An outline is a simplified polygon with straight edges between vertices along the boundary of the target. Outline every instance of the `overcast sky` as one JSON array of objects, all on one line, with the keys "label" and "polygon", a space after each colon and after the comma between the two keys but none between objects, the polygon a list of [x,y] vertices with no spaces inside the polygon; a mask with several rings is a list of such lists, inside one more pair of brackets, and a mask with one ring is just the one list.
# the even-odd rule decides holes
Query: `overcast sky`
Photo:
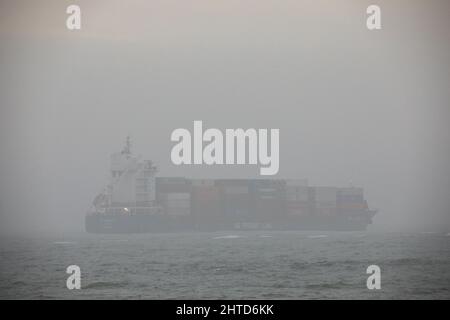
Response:
[{"label": "overcast sky", "polygon": [[[44,234],[83,231],[85,214],[95,196],[107,182],[109,154],[121,149],[126,135],[131,135],[135,152],[157,162],[161,175],[195,177],[219,177],[260,178],[258,166],[175,166],[170,163],[171,133],[176,128],[192,128],[194,120],[203,120],[204,126],[218,128],[280,128],[280,169],[276,178],[307,178],[311,185],[346,186],[350,183],[364,187],[369,206],[380,209],[371,230],[449,230],[450,224],[450,93],[449,1],[355,1],[246,0],[56,1],[2,1],[0,9],[0,234],[33,232]],[[82,28],[79,32],[66,30],[66,6],[74,3],[80,5],[82,12]],[[382,11],[382,31],[368,31],[365,24],[367,5],[379,4]]]}]

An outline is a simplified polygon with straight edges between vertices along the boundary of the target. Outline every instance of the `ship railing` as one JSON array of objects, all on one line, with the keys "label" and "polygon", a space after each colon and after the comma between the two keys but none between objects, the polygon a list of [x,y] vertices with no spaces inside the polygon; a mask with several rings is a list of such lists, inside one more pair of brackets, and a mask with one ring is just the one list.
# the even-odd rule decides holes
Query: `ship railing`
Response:
[{"label": "ship railing", "polygon": [[156,206],[148,206],[142,207],[134,206],[126,207],[122,206],[118,207],[112,207],[104,208],[104,210],[97,210],[94,214],[107,215],[121,215],[119,216],[128,215],[150,214],[157,214],[161,212],[161,208],[160,207],[155,205]]}]

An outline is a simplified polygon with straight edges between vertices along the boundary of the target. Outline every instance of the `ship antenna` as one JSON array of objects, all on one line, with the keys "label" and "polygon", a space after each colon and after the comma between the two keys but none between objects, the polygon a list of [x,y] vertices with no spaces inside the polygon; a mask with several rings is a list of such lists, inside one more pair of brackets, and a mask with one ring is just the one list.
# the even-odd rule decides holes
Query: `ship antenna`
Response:
[{"label": "ship antenna", "polygon": [[126,141],[125,147],[124,148],[122,152],[124,154],[129,154],[127,155],[131,154],[131,141],[130,136],[127,136]]}]

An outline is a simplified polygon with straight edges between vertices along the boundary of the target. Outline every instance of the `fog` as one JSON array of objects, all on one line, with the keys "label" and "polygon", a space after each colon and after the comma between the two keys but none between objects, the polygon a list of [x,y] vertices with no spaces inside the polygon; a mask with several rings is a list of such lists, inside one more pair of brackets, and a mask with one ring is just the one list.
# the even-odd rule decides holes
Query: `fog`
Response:
[{"label": "fog", "polygon": [[278,1],[274,0],[112,1],[76,1],[82,11],[82,30],[69,32],[65,25],[67,1],[1,1],[0,7],[0,234],[61,234],[84,231],[84,216],[94,197],[107,182],[110,153],[121,150],[126,135],[131,136],[135,153],[154,160],[162,176],[259,178],[259,169],[254,166],[175,166],[170,162],[171,134],[176,127],[192,130],[193,120],[202,120],[206,128],[276,128],[280,130],[280,169],[275,178],[308,178],[310,185],[362,186],[370,207],[379,208],[369,231],[450,231],[450,134],[449,127],[450,47],[448,14],[450,5],[449,1],[376,1],[382,9],[382,30],[367,31],[365,8],[374,1]]}]

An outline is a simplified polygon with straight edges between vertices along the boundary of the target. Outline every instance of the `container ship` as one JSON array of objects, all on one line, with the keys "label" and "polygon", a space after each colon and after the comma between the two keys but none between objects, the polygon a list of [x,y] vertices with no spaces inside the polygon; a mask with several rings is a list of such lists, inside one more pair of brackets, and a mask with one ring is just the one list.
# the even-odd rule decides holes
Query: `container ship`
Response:
[{"label": "container ship", "polygon": [[365,230],[377,211],[369,208],[362,188],[356,187],[309,186],[307,179],[189,179],[181,177],[157,177],[157,169],[152,161],[141,159],[132,155],[130,140],[128,137],[123,151],[112,154],[110,160],[110,182],[102,192],[96,196],[85,220],[86,231],[92,233],[133,233],[197,231],[244,230],[294,230],[329,231],[348,231]]}]

